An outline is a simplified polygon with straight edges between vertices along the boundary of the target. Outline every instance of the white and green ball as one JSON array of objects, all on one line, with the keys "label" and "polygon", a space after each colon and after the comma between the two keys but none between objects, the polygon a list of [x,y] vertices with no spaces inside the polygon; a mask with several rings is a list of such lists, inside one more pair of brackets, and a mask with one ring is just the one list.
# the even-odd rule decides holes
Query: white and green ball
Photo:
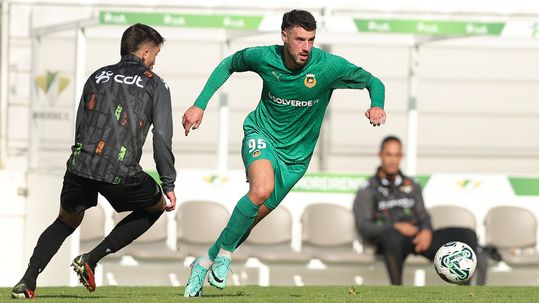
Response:
[{"label": "white and green ball", "polygon": [[444,281],[454,284],[462,284],[470,280],[475,271],[477,260],[475,253],[471,247],[464,243],[456,241],[452,241],[447,243],[440,247],[435,256],[434,261],[434,266],[437,273]]}]

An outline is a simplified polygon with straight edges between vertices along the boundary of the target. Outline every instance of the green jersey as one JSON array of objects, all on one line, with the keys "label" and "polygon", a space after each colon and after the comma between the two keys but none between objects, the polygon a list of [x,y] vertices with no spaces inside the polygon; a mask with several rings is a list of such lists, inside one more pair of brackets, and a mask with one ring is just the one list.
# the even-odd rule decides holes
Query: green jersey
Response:
[{"label": "green jersey", "polygon": [[326,52],[317,48],[313,48],[309,59],[301,69],[293,70],[286,67],[284,57],[284,46],[267,46],[248,48],[241,50],[223,60],[211,75],[203,90],[195,102],[195,106],[205,109],[209,100],[215,92],[228,78],[233,72],[254,71],[263,79],[263,86],[259,104],[246,118],[243,127],[246,135],[256,132],[260,132],[270,139],[279,156],[285,163],[294,164],[308,164],[312,156],[319,134],[324,115],[334,89],[344,88],[359,89],[367,88],[370,92],[371,102],[371,107],[377,106],[383,108],[384,104],[384,86],[378,79],[363,69],[338,56]]}]

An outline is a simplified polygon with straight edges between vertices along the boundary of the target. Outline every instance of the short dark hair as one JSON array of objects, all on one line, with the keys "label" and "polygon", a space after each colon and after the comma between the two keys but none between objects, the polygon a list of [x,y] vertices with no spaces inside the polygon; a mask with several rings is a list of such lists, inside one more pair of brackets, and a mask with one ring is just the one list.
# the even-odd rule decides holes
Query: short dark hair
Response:
[{"label": "short dark hair", "polygon": [[131,53],[138,51],[143,44],[150,42],[156,45],[160,45],[164,43],[165,39],[156,30],[149,26],[141,23],[138,23],[131,26],[125,30],[122,36],[121,43],[121,57]]},{"label": "short dark hair", "polygon": [[283,31],[290,28],[297,26],[301,27],[308,31],[312,31],[316,29],[316,20],[310,12],[303,10],[299,10],[295,9],[288,12],[283,15],[281,30]]},{"label": "short dark hair", "polygon": [[386,143],[391,142],[397,142],[402,146],[401,140],[398,137],[391,135],[387,136],[382,140],[380,147],[380,152],[382,152],[384,148]]}]

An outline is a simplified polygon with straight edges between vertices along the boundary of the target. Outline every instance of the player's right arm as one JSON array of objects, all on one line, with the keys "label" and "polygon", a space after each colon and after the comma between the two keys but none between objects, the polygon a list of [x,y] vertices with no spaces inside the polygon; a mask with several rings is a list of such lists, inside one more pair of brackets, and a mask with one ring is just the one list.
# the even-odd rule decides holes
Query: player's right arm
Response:
[{"label": "player's right arm", "polygon": [[237,52],[221,61],[219,65],[214,70],[207,81],[202,91],[194,103],[185,113],[182,118],[182,124],[184,128],[186,137],[191,129],[197,129],[200,125],[202,121],[204,112],[209,101],[216,91],[224,84],[233,72],[256,71],[254,61],[257,57],[256,53],[259,48],[247,48]]}]

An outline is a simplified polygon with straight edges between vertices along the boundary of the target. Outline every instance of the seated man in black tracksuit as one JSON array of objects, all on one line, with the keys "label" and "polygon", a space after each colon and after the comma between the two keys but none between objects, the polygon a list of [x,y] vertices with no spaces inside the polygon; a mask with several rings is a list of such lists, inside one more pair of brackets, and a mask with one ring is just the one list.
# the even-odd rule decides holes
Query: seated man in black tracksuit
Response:
[{"label": "seated man in black tracksuit", "polygon": [[439,247],[450,241],[460,241],[469,245],[477,252],[477,237],[474,231],[466,228],[446,228],[433,231],[431,227],[430,217],[424,206],[420,185],[400,172],[399,165],[403,155],[401,142],[397,137],[389,136],[382,141],[379,156],[381,160],[381,165],[376,172],[358,192],[355,199],[353,208],[359,233],[366,240],[376,244],[379,253],[383,254],[392,285],[401,285],[403,265],[407,255],[411,253],[423,255],[432,261]]}]

